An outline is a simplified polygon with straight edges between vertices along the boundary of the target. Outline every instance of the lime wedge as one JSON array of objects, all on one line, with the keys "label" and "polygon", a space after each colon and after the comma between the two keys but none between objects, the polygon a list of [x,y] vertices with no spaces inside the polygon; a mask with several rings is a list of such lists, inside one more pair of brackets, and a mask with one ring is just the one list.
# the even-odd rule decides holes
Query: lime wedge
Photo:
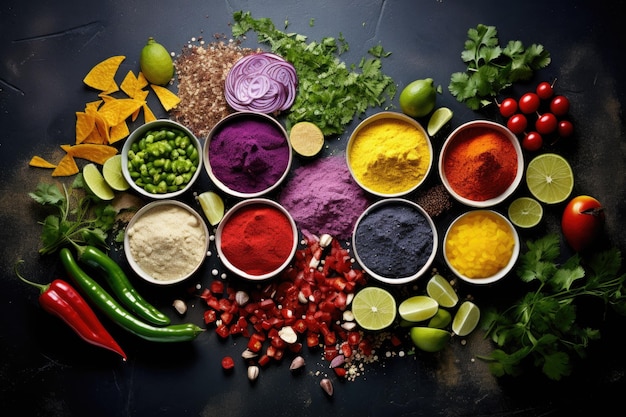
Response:
[{"label": "lime wedge", "polygon": [[427,294],[437,302],[440,306],[450,308],[456,306],[458,300],[458,296],[450,283],[442,276],[436,273],[429,281],[426,288]]},{"label": "lime wedge", "polygon": [[511,202],[508,208],[508,216],[513,224],[521,228],[530,228],[536,226],[541,221],[543,214],[543,207],[538,201],[533,198],[527,197],[520,197]]},{"label": "lime wedge", "polygon": [[122,191],[126,191],[130,186],[124,177],[122,171],[122,155],[118,154],[107,159],[103,165],[102,169],[102,173],[104,178],[107,183],[113,190]]},{"label": "lime wedge", "polygon": [[368,330],[381,330],[391,325],[395,319],[396,315],[396,303],[394,297],[387,291],[378,287],[365,287],[356,294],[352,301],[352,312],[357,323],[362,328]]},{"label": "lime wedge", "polygon": [[461,304],[454,317],[452,323],[452,331],[459,336],[465,336],[469,334],[477,327],[480,317],[480,310],[475,304],[470,301],[466,301]]},{"label": "lime wedge", "polygon": [[96,165],[91,162],[83,167],[83,178],[86,186],[93,194],[102,200],[112,200],[115,196],[112,188],[108,185],[100,171]]},{"label": "lime wedge", "polygon": [[526,180],[530,193],[538,200],[547,204],[555,204],[566,200],[572,192],[574,183],[574,178],[572,170],[568,162],[562,156],[552,153],[545,153],[535,157],[529,162],[526,173]]},{"label": "lime wedge", "polygon": [[452,321],[452,317],[450,313],[446,310],[440,308],[435,315],[430,319],[428,323],[428,327],[435,328],[443,329],[449,325]]},{"label": "lime wedge", "polygon": [[413,322],[419,322],[427,320],[433,317],[436,313],[439,307],[439,306],[436,300],[428,296],[418,295],[409,298],[403,301],[398,308],[398,312],[401,318]]},{"label": "lime wedge", "polygon": [[436,328],[426,327],[414,327],[410,329],[410,337],[415,346],[420,349],[427,352],[436,352],[445,348],[451,337],[451,333],[445,330]]},{"label": "lime wedge", "polygon": [[210,224],[214,226],[218,224],[224,216],[225,208],[223,200],[217,193],[211,191],[207,191],[200,194],[197,198],[206,217]]},{"label": "lime wedge", "polygon": [[427,126],[427,131],[430,136],[435,136],[443,126],[444,126],[451,120],[453,116],[453,111],[446,107],[440,107],[434,111],[429,120]]}]

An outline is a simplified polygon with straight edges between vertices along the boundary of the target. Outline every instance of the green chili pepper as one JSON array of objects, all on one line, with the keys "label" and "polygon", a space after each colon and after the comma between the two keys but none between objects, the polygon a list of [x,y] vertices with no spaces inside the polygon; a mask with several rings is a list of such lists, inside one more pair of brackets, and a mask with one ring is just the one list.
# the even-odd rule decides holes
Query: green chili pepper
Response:
[{"label": "green chili pepper", "polygon": [[140,337],[150,341],[159,342],[180,342],[193,340],[205,330],[196,325],[191,323],[177,324],[161,327],[156,327],[141,320],[134,316],[126,310],[78,265],[71,252],[68,248],[63,248],[60,252],[61,261],[67,273],[99,310],[106,315],[117,324],[128,331]]},{"label": "green chili pepper", "polygon": [[121,303],[140,317],[154,324],[162,326],[170,324],[170,318],[146,301],[135,289],[130,282],[122,268],[111,258],[99,249],[93,246],[88,245],[81,249],[77,259],[103,272],[106,280],[113,292]]}]

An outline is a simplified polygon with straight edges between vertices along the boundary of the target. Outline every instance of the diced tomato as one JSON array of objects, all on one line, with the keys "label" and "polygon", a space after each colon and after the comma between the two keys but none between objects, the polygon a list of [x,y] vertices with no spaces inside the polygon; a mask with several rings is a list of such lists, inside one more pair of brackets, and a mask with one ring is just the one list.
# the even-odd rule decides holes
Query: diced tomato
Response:
[{"label": "diced tomato", "polygon": [[291,352],[296,353],[300,352],[302,350],[303,344],[299,342],[297,342],[288,345],[288,348]]},{"label": "diced tomato", "polygon": [[332,346],[328,345],[324,347],[324,359],[330,362],[331,361],[339,354],[339,352],[335,345]]},{"label": "diced tomato", "polygon": [[336,335],[334,331],[330,331],[325,335],[324,336],[324,341],[325,345],[329,346],[334,345],[338,342],[337,341]]},{"label": "diced tomato", "polygon": [[230,334],[230,329],[225,324],[221,324],[217,326],[215,331],[219,336],[223,338],[227,338]]},{"label": "diced tomato", "polygon": [[235,316],[231,313],[226,311],[220,315],[220,318],[225,325],[229,325],[232,321],[234,317]]},{"label": "diced tomato", "polygon": [[360,343],[361,339],[361,334],[357,331],[352,331],[348,333],[347,337],[347,341],[350,345],[354,347],[358,345]]},{"label": "diced tomato", "polygon": [[347,370],[343,367],[335,367],[333,369],[335,373],[338,377],[345,377],[347,373]]},{"label": "diced tomato", "polygon": [[370,343],[366,339],[362,339],[359,343],[358,347],[360,352],[364,355],[368,356],[372,354],[372,348]]},{"label": "diced tomato", "polygon": [[219,310],[220,308],[219,301],[215,296],[211,295],[204,298],[206,302],[208,307],[215,310]]},{"label": "diced tomato", "polygon": [[253,333],[250,337],[248,341],[247,348],[252,351],[255,352],[259,352],[263,346],[263,341],[265,340],[265,336],[260,333]]},{"label": "diced tomato", "polygon": [[340,347],[341,351],[346,358],[350,358],[352,355],[352,349],[348,342],[343,342]]},{"label": "diced tomato", "polygon": [[207,324],[213,323],[216,321],[217,317],[216,311],[212,309],[209,309],[205,311],[203,315],[204,317],[204,322]]},{"label": "diced tomato", "polygon": [[213,280],[210,284],[209,288],[211,293],[215,295],[222,295],[224,292],[224,285],[223,281],[217,280]]},{"label": "diced tomato", "polygon": [[232,357],[228,356],[224,356],[221,361],[221,365],[224,370],[229,370],[235,367],[235,363]]},{"label": "diced tomato", "polygon": [[261,366],[265,366],[269,363],[271,359],[267,354],[264,354],[259,358],[258,363]]},{"label": "diced tomato", "polygon": [[305,332],[307,329],[307,325],[305,320],[303,319],[298,319],[293,323],[292,327],[296,332],[301,334]]},{"label": "diced tomato", "polygon": [[275,307],[275,303],[273,299],[271,298],[267,298],[262,300],[259,302],[259,308],[263,309],[264,310],[268,310],[274,307]]},{"label": "diced tomato", "polygon": [[306,339],[306,343],[309,348],[315,347],[319,345],[319,334],[311,331],[307,333]]}]

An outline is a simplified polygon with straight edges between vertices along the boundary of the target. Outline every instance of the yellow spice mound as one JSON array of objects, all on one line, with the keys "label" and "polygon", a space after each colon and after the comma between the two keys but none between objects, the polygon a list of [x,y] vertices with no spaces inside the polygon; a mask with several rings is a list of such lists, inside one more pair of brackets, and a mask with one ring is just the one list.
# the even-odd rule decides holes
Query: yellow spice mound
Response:
[{"label": "yellow spice mound", "polygon": [[459,273],[470,278],[486,278],[495,274],[507,265],[512,255],[515,242],[510,226],[501,218],[494,213],[477,211],[469,213],[457,221],[451,228],[445,243],[445,248],[449,262]]}]

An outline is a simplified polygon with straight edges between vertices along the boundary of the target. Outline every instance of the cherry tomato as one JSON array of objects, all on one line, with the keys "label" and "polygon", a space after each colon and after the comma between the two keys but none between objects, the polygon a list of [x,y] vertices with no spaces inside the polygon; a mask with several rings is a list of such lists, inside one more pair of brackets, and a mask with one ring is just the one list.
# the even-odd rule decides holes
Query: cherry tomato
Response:
[{"label": "cherry tomato", "polygon": [[507,127],[515,134],[522,134],[525,130],[527,126],[527,121],[526,117],[522,114],[519,113],[512,116],[507,122]]},{"label": "cherry tomato", "polygon": [[525,135],[522,141],[522,146],[525,150],[533,152],[538,150],[542,147],[543,143],[543,139],[541,135],[537,132],[532,131]]},{"label": "cherry tomato", "polygon": [[543,100],[545,100],[549,99],[553,96],[554,92],[553,86],[550,83],[546,82],[542,82],[537,86],[536,91],[536,93],[539,98]]},{"label": "cherry tomato", "polygon": [[563,116],[569,112],[570,104],[569,100],[566,96],[558,95],[551,100],[550,106],[550,110],[554,115],[559,116]]},{"label": "cherry tomato", "polygon": [[530,114],[535,113],[538,109],[540,105],[540,99],[538,95],[534,93],[530,92],[525,94],[520,98],[519,103],[519,108],[522,113],[526,114]]},{"label": "cherry tomato", "polygon": [[563,120],[558,123],[558,125],[557,130],[560,137],[568,137],[572,135],[574,130],[573,124],[569,121],[567,120]]},{"label": "cherry tomato", "polygon": [[499,108],[500,113],[503,117],[508,118],[512,116],[517,112],[518,106],[518,105],[515,99],[511,98],[506,98],[500,103]]},{"label": "cherry tomato", "polygon": [[555,132],[557,128],[558,121],[555,115],[551,113],[545,113],[539,117],[535,123],[535,127],[538,133],[545,135]]},{"label": "cherry tomato", "polygon": [[561,224],[563,234],[566,241],[574,251],[579,252],[589,247],[598,237],[603,227],[605,220],[604,210],[600,202],[591,196],[586,195],[582,195],[573,198],[567,205],[563,213]]},{"label": "cherry tomato", "polygon": [[221,361],[221,365],[223,369],[228,370],[232,369],[235,365],[233,358],[229,356],[224,356]]}]

